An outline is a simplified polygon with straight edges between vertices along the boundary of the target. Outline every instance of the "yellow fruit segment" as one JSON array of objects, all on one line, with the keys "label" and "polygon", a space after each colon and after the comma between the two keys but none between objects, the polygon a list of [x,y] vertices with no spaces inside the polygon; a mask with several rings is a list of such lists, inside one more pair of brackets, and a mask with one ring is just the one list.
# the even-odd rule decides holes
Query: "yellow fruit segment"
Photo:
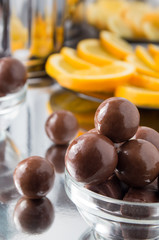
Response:
[{"label": "yellow fruit segment", "polygon": [[130,84],[134,85],[135,86],[144,88],[155,91],[159,91],[159,78],[156,78],[140,74],[135,73],[131,79],[130,80]]},{"label": "yellow fruit segment", "polygon": [[148,21],[146,23],[145,21],[142,25],[142,28],[145,35],[147,39],[154,41],[158,41],[159,39],[159,26],[157,26],[153,23]]},{"label": "yellow fruit segment", "polygon": [[145,89],[132,86],[120,86],[116,89],[115,94],[115,96],[118,97],[122,97],[127,99],[135,104],[135,105],[145,107],[159,107],[159,91],[155,91],[147,90]]},{"label": "yellow fruit segment", "polygon": [[88,69],[93,66],[92,65],[92,64],[89,63],[83,60],[79,57],[78,56],[76,50],[73,49],[68,47],[63,47],[61,51],[61,53],[63,56],[66,62],[73,66],[74,67],[80,69]]},{"label": "yellow fruit segment", "polygon": [[125,22],[119,14],[114,14],[110,16],[109,16],[107,20],[106,25],[108,29],[109,30],[114,33],[120,36],[125,37],[129,39],[133,38],[134,34],[132,30],[126,21]]},{"label": "yellow fruit segment", "polygon": [[142,74],[154,77],[159,78],[159,72],[154,71],[143,63],[137,56],[133,55],[130,55],[126,57],[126,61],[133,64],[136,68],[137,72]]},{"label": "yellow fruit segment", "polygon": [[51,56],[50,56],[46,64],[46,71],[49,75],[57,80],[60,85],[67,88],[78,91],[93,91],[97,92],[112,91],[118,86],[127,83],[130,78],[134,72],[134,67],[130,64],[118,61],[98,69],[83,70],[79,70],[74,68],[66,62],[61,54],[55,54]]},{"label": "yellow fruit segment", "polygon": [[159,55],[159,46],[152,44],[148,44],[148,50],[150,54],[154,57],[155,55]]},{"label": "yellow fruit segment", "polygon": [[102,31],[100,34],[100,38],[101,44],[106,50],[107,51],[111,54],[120,59],[124,59],[127,55],[132,53],[133,51],[132,46],[125,41],[123,40],[115,34],[106,31]]},{"label": "yellow fruit segment", "polygon": [[104,50],[102,46],[100,45],[100,41],[96,39],[88,39],[80,41],[77,47],[77,52],[78,56],[84,60],[94,64],[98,66],[101,66],[106,65],[113,62],[117,60],[116,58]]},{"label": "yellow fruit segment", "polygon": [[156,63],[152,57],[147,50],[147,49],[142,46],[137,46],[135,52],[138,58],[149,67],[155,71],[159,71],[159,66],[156,65]]}]

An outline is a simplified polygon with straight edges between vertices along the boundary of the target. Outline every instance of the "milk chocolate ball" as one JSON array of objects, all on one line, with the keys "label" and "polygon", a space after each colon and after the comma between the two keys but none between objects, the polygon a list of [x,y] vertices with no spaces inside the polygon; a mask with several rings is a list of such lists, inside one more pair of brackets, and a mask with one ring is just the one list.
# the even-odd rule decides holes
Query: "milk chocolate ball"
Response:
[{"label": "milk chocolate ball", "polygon": [[25,159],[18,164],[14,172],[14,182],[17,189],[20,194],[23,195],[28,198],[32,199],[36,199],[44,197],[52,188],[54,181],[54,169],[52,164],[48,161],[38,156],[35,156]]},{"label": "milk chocolate ball", "polygon": [[49,116],[49,117],[46,122],[45,127],[46,132],[49,138],[55,143],[60,145],[64,145],[68,143],[76,136],[78,129],[79,128],[78,123],[75,117],[71,112],[63,110],[61,110],[56,112],[55,112]]},{"label": "milk chocolate ball", "polygon": [[118,164],[116,170],[116,174],[119,179],[127,184],[132,187],[143,187],[155,180],[159,173],[159,152],[155,146],[149,142],[145,140],[139,139],[135,139],[137,140],[130,140],[127,142],[121,145],[120,149],[118,153]]},{"label": "milk chocolate ball", "polygon": [[95,126],[99,133],[106,136],[116,143],[123,142],[133,137],[136,132],[139,125],[140,118],[138,110],[134,104],[133,104],[129,101],[123,98],[117,97],[113,97],[108,99],[101,103],[97,110],[95,114]]},{"label": "milk chocolate ball", "polygon": [[15,224],[18,230],[28,233],[33,234],[40,234],[45,231],[52,225],[54,218],[54,209],[51,202],[46,198],[33,200],[25,198],[21,198],[17,203],[14,212],[13,216]]},{"label": "milk chocolate ball", "polygon": [[101,183],[107,180],[113,173],[118,161],[117,154],[113,144],[109,139],[104,136],[94,133],[86,133],[77,138],[72,141],[67,150],[65,157],[65,164],[68,171],[73,178],[77,181],[89,184],[97,183]]},{"label": "milk chocolate ball", "polygon": [[92,191],[102,195],[105,196],[116,199],[122,199],[125,193],[124,188],[123,190],[122,185],[120,181],[114,173],[110,178],[103,183],[96,185],[90,185],[86,186],[86,188]]},{"label": "milk chocolate ball", "polygon": [[134,137],[136,139],[143,139],[149,142],[151,142],[159,151],[159,133],[155,130],[151,128],[143,126],[140,126],[137,131]]},{"label": "milk chocolate ball", "polygon": [[23,87],[26,82],[27,78],[27,73],[25,68],[23,64],[18,60],[13,58],[7,57],[0,59],[0,94],[6,94],[15,92],[21,88],[22,87]]}]

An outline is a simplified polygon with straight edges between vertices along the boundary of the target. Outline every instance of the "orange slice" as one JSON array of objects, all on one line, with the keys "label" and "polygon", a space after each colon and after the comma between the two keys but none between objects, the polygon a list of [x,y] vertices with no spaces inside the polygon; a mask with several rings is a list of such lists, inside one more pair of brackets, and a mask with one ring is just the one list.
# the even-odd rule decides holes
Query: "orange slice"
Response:
[{"label": "orange slice", "polygon": [[133,31],[133,32],[135,36],[133,37],[139,38],[143,38],[144,36],[144,34],[142,30],[141,22],[142,18],[146,13],[150,12],[151,7],[152,6],[144,2],[134,1],[129,2],[129,3],[127,7],[123,12],[123,15],[122,15],[124,19],[129,25]]},{"label": "orange slice", "polygon": [[103,66],[113,62],[117,60],[114,56],[111,55],[107,52],[104,49],[100,44],[100,41],[96,39],[88,39],[80,41],[77,47],[77,52],[78,56],[85,60],[98,66]]},{"label": "orange slice", "polygon": [[135,66],[138,73],[154,77],[159,78],[159,72],[154,71],[143,63],[137,56],[133,55],[130,55],[126,57],[126,61],[133,64]]},{"label": "orange slice", "polygon": [[114,14],[110,16],[107,19],[107,26],[108,30],[109,30],[114,33],[118,35],[119,36],[125,37],[129,39],[133,38],[134,36],[134,34],[132,30],[126,21],[118,14]]},{"label": "orange slice", "polygon": [[138,58],[142,61],[149,67],[155,71],[159,71],[159,66],[157,66],[156,62],[154,60],[147,50],[147,49],[142,46],[137,46],[135,52]]},{"label": "orange slice", "polygon": [[140,87],[141,87],[151,90],[155,91],[159,91],[159,78],[156,78],[140,74],[135,73],[131,79],[130,78],[130,83],[135,86]]},{"label": "orange slice", "polygon": [[88,69],[93,66],[92,65],[92,64],[89,63],[85,61],[79,57],[78,56],[76,50],[73,49],[68,47],[63,47],[61,51],[61,53],[63,56],[66,62],[73,66],[74,67],[80,69]]},{"label": "orange slice", "polygon": [[127,42],[123,40],[117,35],[106,31],[102,31],[100,34],[100,38],[101,44],[105,49],[113,55],[120,59],[124,59],[127,55],[132,53],[133,51],[132,46]]},{"label": "orange slice", "polygon": [[148,50],[150,54],[154,57],[154,56],[159,55],[159,46],[152,44],[148,44]]},{"label": "orange slice", "polygon": [[154,41],[158,41],[159,39],[159,26],[155,26],[157,25],[152,22],[147,21],[142,23],[142,28],[145,35],[147,39]]},{"label": "orange slice", "polygon": [[123,62],[118,61],[98,69],[82,70],[78,70],[74,68],[66,62],[61,54],[54,54],[48,58],[46,65],[46,71],[49,75],[57,80],[60,85],[67,88],[78,91],[82,91],[87,92],[85,91],[105,92],[112,91],[119,85],[127,83],[127,82],[130,78],[134,72],[134,68],[133,65]]},{"label": "orange slice", "polygon": [[126,98],[127,99],[132,102],[138,106],[147,107],[159,107],[159,91],[155,91],[147,90],[145,89],[132,86],[120,86],[116,89],[115,94],[115,96],[120,97]]}]

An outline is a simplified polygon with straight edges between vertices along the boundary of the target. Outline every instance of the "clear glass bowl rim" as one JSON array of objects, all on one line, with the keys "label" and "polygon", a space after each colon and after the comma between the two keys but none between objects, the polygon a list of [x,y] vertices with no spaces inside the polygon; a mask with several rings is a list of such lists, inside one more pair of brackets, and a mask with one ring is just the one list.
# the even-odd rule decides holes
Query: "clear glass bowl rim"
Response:
[{"label": "clear glass bowl rim", "polygon": [[25,85],[21,87],[18,91],[8,94],[2,97],[0,97],[0,102],[4,102],[13,100],[13,99],[17,98],[23,94],[25,92],[26,92],[28,85],[26,82]]},{"label": "clear glass bowl rim", "polygon": [[136,202],[132,202],[121,200],[116,199],[104,196],[89,190],[88,189],[84,187],[84,184],[76,181],[69,173],[65,167],[65,182],[67,177],[77,189],[82,192],[90,196],[95,199],[100,200],[106,203],[112,203],[118,205],[126,205],[135,206],[148,207],[152,207],[159,208],[159,202],[155,203],[146,203]]}]

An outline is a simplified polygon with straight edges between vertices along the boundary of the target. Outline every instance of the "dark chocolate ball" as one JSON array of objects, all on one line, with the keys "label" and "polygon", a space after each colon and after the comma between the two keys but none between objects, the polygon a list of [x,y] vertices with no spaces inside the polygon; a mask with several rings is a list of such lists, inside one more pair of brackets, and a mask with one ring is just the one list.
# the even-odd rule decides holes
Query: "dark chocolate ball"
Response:
[{"label": "dark chocolate ball", "polygon": [[58,173],[63,173],[65,168],[65,154],[68,147],[68,145],[53,145],[47,150],[46,155],[46,159],[51,162],[54,166],[55,171]]},{"label": "dark chocolate ball", "polygon": [[120,181],[114,173],[110,178],[103,183],[96,185],[87,185],[86,188],[92,191],[105,196],[116,199],[122,199],[124,195],[125,192],[124,191],[122,188],[122,185]]},{"label": "dark chocolate ball", "polygon": [[25,198],[21,198],[17,203],[14,212],[13,216],[15,224],[18,230],[28,233],[33,234],[40,234],[45,231],[52,225],[54,218],[54,209],[52,203],[46,198],[39,199],[33,200]]},{"label": "dark chocolate ball", "polygon": [[25,68],[23,64],[18,60],[13,58],[7,57],[4,58],[0,59],[0,93],[3,94],[1,95],[15,92],[22,87],[23,87],[26,82],[27,78],[27,73]]},{"label": "dark chocolate ball", "polygon": [[123,142],[133,137],[136,132],[139,125],[140,118],[138,110],[134,104],[133,104],[129,101],[123,98],[117,97],[113,97],[108,99],[101,103],[97,110],[95,114],[95,126],[99,133],[106,136],[116,143]]},{"label": "dark chocolate ball", "polygon": [[118,164],[116,170],[116,174],[120,180],[132,187],[143,187],[155,180],[159,173],[159,153],[156,147],[148,141],[140,139],[134,139],[122,144],[118,153]]},{"label": "dark chocolate ball", "polygon": [[105,181],[111,176],[115,169],[118,161],[117,154],[113,144],[109,139],[104,136],[94,133],[86,133],[77,138],[72,141],[67,150],[65,157],[65,164],[67,169],[70,174],[76,181],[83,182],[89,184],[96,183],[100,183]]},{"label": "dark chocolate ball", "polygon": [[48,161],[38,156],[35,156],[25,159],[18,164],[14,172],[14,182],[17,189],[20,194],[23,195],[28,198],[32,199],[36,199],[44,197],[52,188],[54,181],[54,169],[52,164]]},{"label": "dark chocolate ball", "polygon": [[159,149],[159,133],[155,130],[151,128],[143,126],[140,126],[137,131],[134,137],[136,139],[143,139],[147,141],[152,143],[153,145],[157,147],[158,151]]},{"label": "dark chocolate ball", "polygon": [[79,128],[78,123],[75,117],[71,112],[63,110],[61,110],[56,112],[55,112],[49,116],[49,117],[46,122],[45,127],[46,132],[49,138],[55,143],[61,145],[67,144],[70,141],[76,136],[78,129]]}]

